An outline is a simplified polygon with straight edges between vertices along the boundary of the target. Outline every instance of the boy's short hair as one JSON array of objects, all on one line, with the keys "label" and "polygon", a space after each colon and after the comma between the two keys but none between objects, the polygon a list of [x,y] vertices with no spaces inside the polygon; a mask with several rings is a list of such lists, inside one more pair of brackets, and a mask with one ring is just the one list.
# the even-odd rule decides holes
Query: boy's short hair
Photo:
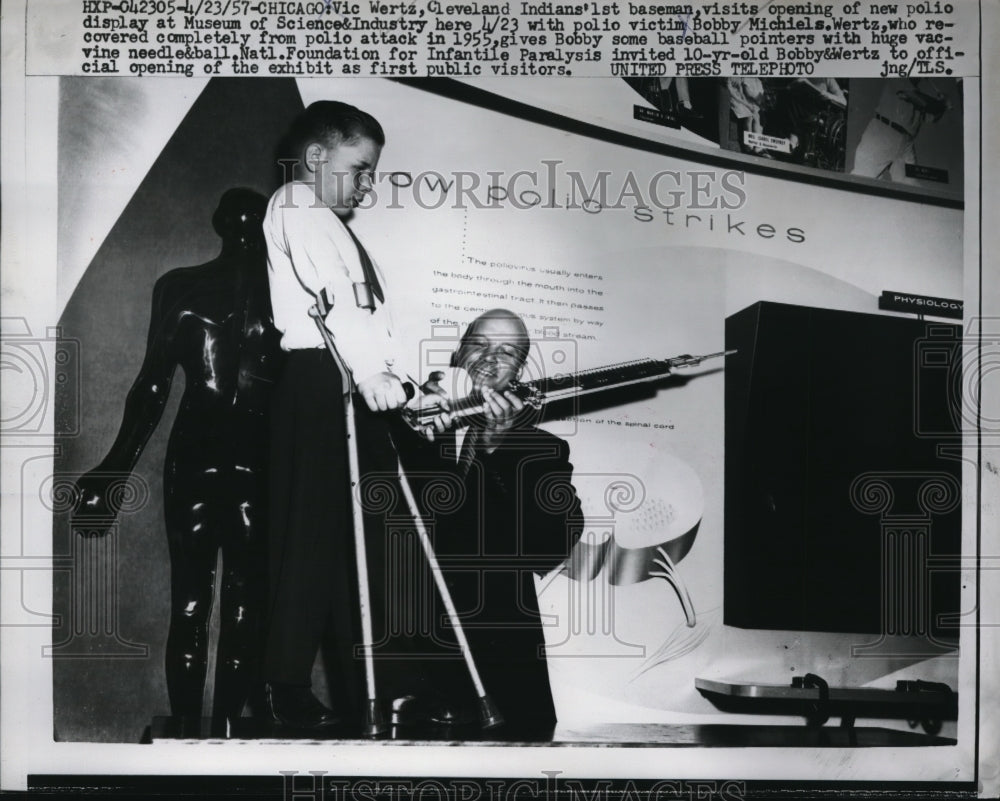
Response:
[{"label": "boy's short hair", "polygon": [[340,142],[352,142],[361,137],[368,137],[381,147],[385,145],[385,135],[380,123],[370,114],[346,103],[335,101],[319,101],[311,104],[293,121],[284,143],[285,156],[289,158],[299,158],[304,148],[312,142],[320,142],[326,144],[334,144]]}]

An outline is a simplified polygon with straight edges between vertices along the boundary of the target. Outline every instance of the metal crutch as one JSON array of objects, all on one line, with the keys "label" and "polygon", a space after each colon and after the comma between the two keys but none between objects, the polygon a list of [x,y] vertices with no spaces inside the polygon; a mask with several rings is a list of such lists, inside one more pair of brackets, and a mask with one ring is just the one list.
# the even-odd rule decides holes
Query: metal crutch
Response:
[{"label": "metal crutch", "polygon": [[353,498],[359,487],[360,472],[357,446],[353,397],[354,382],[351,372],[339,355],[331,334],[325,325],[324,320],[332,306],[327,300],[324,290],[309,311],[316,323],[325,344],[342,375],[350,478],[352,515],[357,573],[358,577],[360,613],[365,670],[367,699],[363,715],[362,732],[364,736],[375,737],[389,729],[376,695],[373,652],[373,637],[363,515],[362,506]]},{"label": "metal crutch", "polygon": [[[352,491],[352,506],[359,578],[362,630],[368,697],[365,718],[365,733],[373,737],[387,728],[376,698],[372,649],[372,634],[367,567],[364,545],[363,517],[361,507],[353,498],[353,493],[359,485],[359,467],[354,422],[352,374],[340,356],[331,334],[323,322],[331,306],[326,300],[324,292],[310,310],[324,341],[343,376],[348,436],[349,461]],[[477,694],[481,727],[485,729],[497,727],[503,723],[503,717],[486,691],[480,676],[450,593],[445,581],[404,470],[397,459],[397,475],[411,517],[414,521],[421,545],[453,628]],[[415,391],[412,386],[406,385],[409,398]]]},{"label": "metal crutch", "polygon": [[486,691],[480,676],[458,615],[442,573],[401,462],[398,467],[399,482],[415,525],[422,547],[464,658],[478,698],[480,721],[482,729],[494,728],[502,724],[504,720],[498,709]]}]

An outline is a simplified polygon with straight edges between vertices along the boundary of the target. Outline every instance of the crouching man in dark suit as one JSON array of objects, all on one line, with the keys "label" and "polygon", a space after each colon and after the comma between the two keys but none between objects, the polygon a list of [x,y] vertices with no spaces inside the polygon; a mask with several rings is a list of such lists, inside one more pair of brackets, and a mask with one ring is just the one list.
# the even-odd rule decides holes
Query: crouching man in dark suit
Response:
[{"label": "crouching man in dark suit", "polygon": [[[437,418],[434,440],[403,456],[417,488],[427,489],[427,482],[437,479],[452,486],[446,501],[429,501],[425,514],[437,555],[485,688],[505,720],[506,737],[548,739],[556,723],[534,577],[551,572],[565,560],[581,533],[583,518],[573,483],[567,442],[529,423],[531,412],[508,386],[521,375],[530,347],[528,331],[518,315],[498,308],[481,314],[468,328],[452,358],[453,366],[466,372],[472,395],[481,395],[485,410],[468,424],[452,428],[452,417],[447,412]],[[435,654],[418,668],[426,684],[460,720],[475,709],[475,691],[440,598],[435,597],[431,618]],[[434,492],[418,491],[416,496],[434,499]]]}]

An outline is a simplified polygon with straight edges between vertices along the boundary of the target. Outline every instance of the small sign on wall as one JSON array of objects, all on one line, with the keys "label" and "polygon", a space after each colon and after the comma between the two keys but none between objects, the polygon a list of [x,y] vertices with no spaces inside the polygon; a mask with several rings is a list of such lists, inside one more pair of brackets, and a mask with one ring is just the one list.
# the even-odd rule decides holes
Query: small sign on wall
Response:
[{"label": "small sign on wall", "polygon": [[751,148],[770,150],[785,153],[791,153],[791,147],[788,139],[784,138],[746,131],[744,134],[744,141],[747,146]]},{"label": "small sign on wall", "polygon": [[964,306],[963,301],[956,299],[917,295],[910,293],[884,290],[879,299],[879,308],[885,310],[898,311],[957,319],[962,319]]}]

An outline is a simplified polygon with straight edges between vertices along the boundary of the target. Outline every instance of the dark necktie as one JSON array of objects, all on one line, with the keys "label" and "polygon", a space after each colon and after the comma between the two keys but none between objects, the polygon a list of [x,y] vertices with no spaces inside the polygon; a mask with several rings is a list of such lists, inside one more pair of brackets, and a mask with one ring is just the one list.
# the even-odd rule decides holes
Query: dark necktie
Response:
[{"label": "dark necktie", "polygon": [[471,466],[477,455],[482,437],[483,431],[481,426],[471,425],[466,433],[463,443],[457,467],[459,476],[464,479],[469,473]]},{"label": "dark necktie", "polygon": [[350,227],[345,225],[358,250],[360,260],[366,283],[368,284],[374,297],[380,302],[384,303],[384,293],[371,260],[365,249],[353,232]]}]

